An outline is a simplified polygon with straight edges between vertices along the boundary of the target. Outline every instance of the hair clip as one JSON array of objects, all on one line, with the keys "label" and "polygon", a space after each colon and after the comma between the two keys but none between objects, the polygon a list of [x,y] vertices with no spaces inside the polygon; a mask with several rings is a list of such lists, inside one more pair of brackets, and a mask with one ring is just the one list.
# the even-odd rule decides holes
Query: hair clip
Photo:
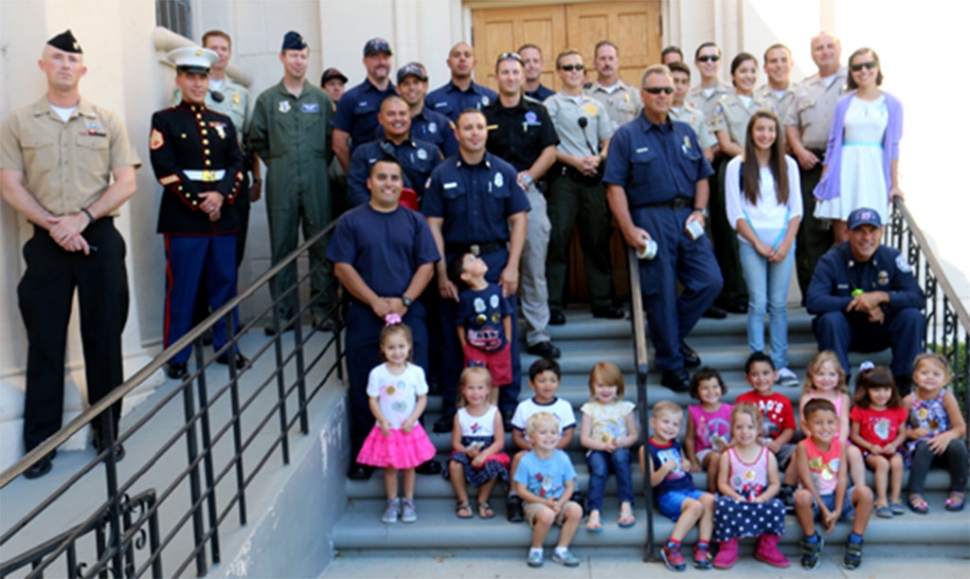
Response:
[{"label": "hair clip", "polygon": [[390,313],[385,316],[385,326],[389,326],[403,323],[402,319],[400,315],[396,313]]},{"label": "hair clip", "polygon": [[469,361],[468,366],[469,367],[478,367],[485,368],[485,363],[481,361],[476,361],[472,360],[474,361]]},{"label": "hair clip", "polygon": [[859,371],[863,373],[867,372],[875,368],[875,364],[871,361],[865,361],[860,364]]}]

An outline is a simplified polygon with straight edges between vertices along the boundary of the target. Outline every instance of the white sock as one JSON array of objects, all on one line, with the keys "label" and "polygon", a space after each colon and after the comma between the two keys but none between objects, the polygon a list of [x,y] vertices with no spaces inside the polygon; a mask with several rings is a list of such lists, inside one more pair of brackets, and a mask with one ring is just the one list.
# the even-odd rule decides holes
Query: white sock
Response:
[{"label": "white sock", "polygon": [[543,548],[536,548],[532,547],[531,549],[530,547],[530,556],[534,554],[543,555]]},{"label": "white sock", "polygon": [[555,547],[555,553],[560,556],[564,556],[568,551],[568,547],[564,546],[559,546]]}]

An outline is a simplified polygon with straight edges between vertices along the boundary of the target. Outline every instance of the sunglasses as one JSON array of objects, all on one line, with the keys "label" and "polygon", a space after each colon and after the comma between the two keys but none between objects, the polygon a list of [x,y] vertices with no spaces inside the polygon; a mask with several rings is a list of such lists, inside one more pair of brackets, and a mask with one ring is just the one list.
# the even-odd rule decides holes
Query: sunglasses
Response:
[{"label": "sunglasses", "polygon": [[654,95],[658,95],[662,93],[669,95],[673,93],[674,89],[668,86],[666,87],[659,87],[643,88],[644,91],[650,94]]},{"label": "sunglasses", "polygon": [[577,64],[573,65],[571,64],[569,65],[564,65],[559,68],[568,72],[579,71],[584,70],[584,64]]},{"label": "sunglasses", "polygon": [[506,52],[499,55],[496,62],[501,62],[507,60],[514,60],[522,63],[523,61],[519,54],[512,52]]},{"label": "sunglasses", "polygon": [[864,69],[873,70],[878,66],[878,62],[874,61],[867,62],[850,65],[851,72],[858,72]]},{"label": "sunglasses", "polygon": [[705,55],[697,57],[697,61],[702,62],[716,62],[720,60],[720,56],[714,55]]}]

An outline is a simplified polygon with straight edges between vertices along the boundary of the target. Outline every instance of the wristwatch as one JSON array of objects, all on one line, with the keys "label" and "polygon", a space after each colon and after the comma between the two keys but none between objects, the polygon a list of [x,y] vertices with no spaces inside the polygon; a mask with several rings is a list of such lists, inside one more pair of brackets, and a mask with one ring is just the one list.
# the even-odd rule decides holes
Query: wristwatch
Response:
[{"label": "wristwatch", "polygon": [[694,207],[693,211],[698,212],[700,212],[705,219],[709,217],[709,213],[707,209],[707,208]]},{"label": "wristwatch", "polygon": [[402,303],[405,307],[410,308],[413,302],[413,301],[410,297],[402,295],[401,299]]}]

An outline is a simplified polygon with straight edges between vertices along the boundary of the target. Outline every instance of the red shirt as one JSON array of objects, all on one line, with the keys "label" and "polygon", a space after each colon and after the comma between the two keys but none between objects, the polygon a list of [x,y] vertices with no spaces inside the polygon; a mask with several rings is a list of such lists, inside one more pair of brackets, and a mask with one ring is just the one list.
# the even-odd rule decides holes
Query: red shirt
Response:
[{"label": "red shirt", "polygon": [[735,406],[742,403],[749,403],[757,406],[763,418],[763,437],[772,439],[776,439],[784,430],[796,428],[792,403],[786,396],[774,393],[764,396],[753,390],[738,396]]},{"label": "red shirt", "polygon": [[860,423],[859,432],[862,439],[874,445],[883,446],[890,443],[897,438],[900,428],[908,418],[907,410],[903,407],[887,408],[883,410],[876,410],[869,408],[862,408],[857,406],[853,408],[850,414],[850,420]]}]

